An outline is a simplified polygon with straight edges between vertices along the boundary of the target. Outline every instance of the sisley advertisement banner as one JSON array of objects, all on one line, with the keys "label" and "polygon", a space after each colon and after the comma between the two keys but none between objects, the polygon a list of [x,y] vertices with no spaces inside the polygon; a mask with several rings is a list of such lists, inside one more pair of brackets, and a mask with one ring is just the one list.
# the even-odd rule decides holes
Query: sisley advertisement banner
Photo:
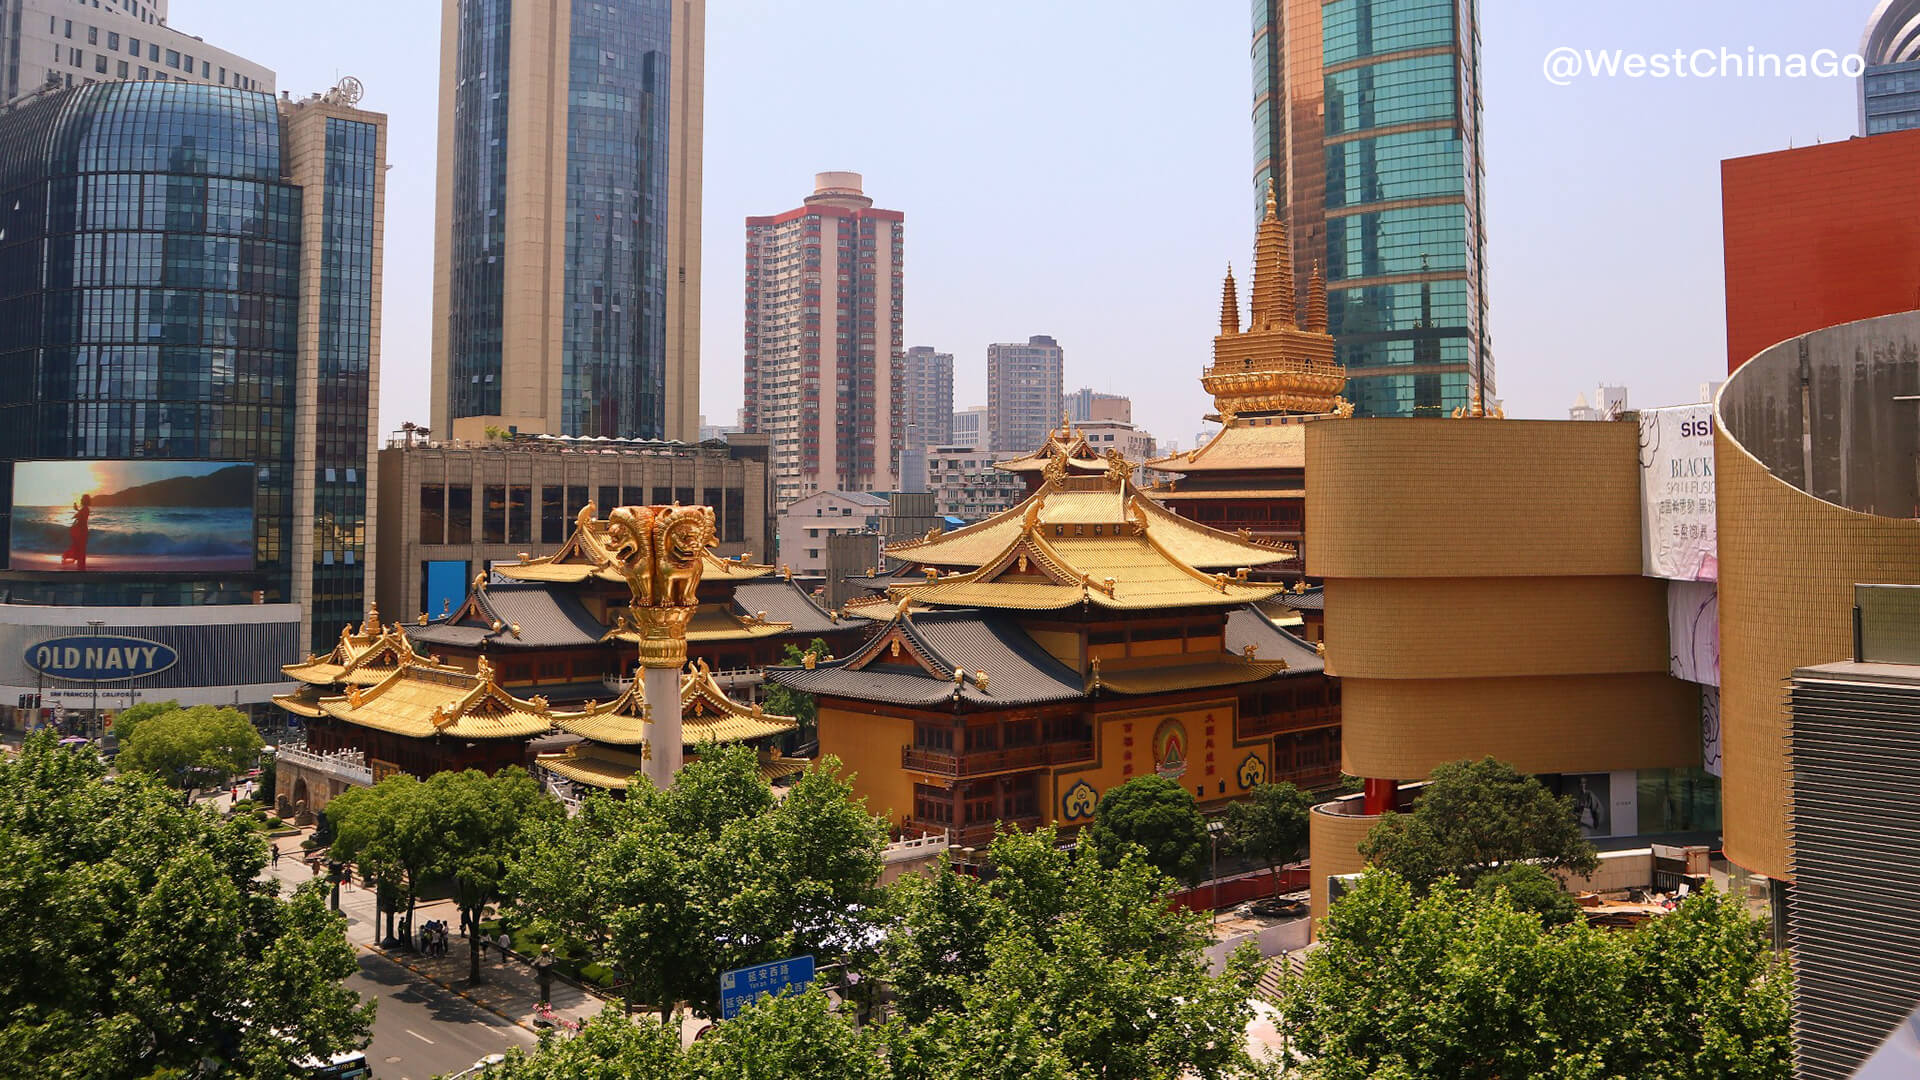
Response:
[{"label": "sisley advertisement banner", "polygon": [[1643,514],[1643,575],[1687,582],[1717,580],[1713,415],[1710,403],[1641,411],[1639,436]]}]

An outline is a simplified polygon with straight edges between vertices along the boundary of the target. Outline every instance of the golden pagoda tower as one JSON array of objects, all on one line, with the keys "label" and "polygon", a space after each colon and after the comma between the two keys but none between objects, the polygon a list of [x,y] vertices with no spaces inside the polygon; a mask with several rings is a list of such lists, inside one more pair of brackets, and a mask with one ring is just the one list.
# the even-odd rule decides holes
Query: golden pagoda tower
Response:
[{"label": "golden pagoda tower", "polygon": [[1339,396],[1346,382],[1344,367],[1335,361],[1335,342],[1327,330],[1327,306],[1324,282],[1316,266],[1305,297],[1307,323],[1301,327],[1296,315],[1300,302],[1292,276],[1292,257],[1286,225],[1269,182],[1265,217],[1257,233],[1253,283],[1249,300],[1250,325],[1241,329],[1236,287],[1230,268],[1223,286],[1221,332],[1214,338],[1214,363],[1202,374],[1203,387],[1213,395],[1223,423],[1238,415],[1278,413],[1316,415],[1342,412],[1345,404]]}]

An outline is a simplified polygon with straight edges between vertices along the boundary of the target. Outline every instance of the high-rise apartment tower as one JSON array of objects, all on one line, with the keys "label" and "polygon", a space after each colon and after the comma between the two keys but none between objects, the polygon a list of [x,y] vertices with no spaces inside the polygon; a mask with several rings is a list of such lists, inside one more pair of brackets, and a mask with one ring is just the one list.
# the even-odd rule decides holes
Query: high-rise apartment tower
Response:
[{"label": "high-rise apartment tower", "polygon": [[1872,135],[1920,127],[1920,0],[1882,0],[1869,20],[1859,51],[1866,65],[1859,81],[1861,134]]},{"label": "high-rise apartment tower", "polygon": [[1269,179],[1288,211],[1295,255],[1294,280],[1307,281],[1317,263],[1326,278],[1331,332],[1348,376],[1346,394],[1360,416],[1446,415],[1470,403],[1476,390],[1488,401],[1496,395],[1487,321],[1479,53],[1478,0],[1254,0],[1252,48],[1256,215],[1263,215]]},{"label": "high-rise apartment tower", "polygon": [[704,0],[627,0],[615,4],[560,0],[443,0],[434,309],[432,430],[443,436],[481,438],[488,426],[561,435],[698,439],[699,320]]},{"label": "high-rise apartment tower", "polygon": [[857,172],[816,173],[816,189],[797,210],[746,219],[745,414],[747,430],[769,435],[776,507],[823,490],[880,491],[895,488],[904,431],[902,301],[903,213],[874,207]]},{"label": "high-rise apartment tower", "polygon": [[921,448],[947,445],[952,434],[954,354],[939,352],[929,346],[914,346],[905,352],[903,370],[903,421],[906,426],[902,437],[905,443]]},{"label": "high-rise apartment tower", "polygon": [[1031,453],[1041,448],[1058,421],[1063,399],[1064,352],[1053,337],[1035,334],[1025,343],[992,343],[987,348],[988,376],[987,438],[989,449],[998,452]]}]

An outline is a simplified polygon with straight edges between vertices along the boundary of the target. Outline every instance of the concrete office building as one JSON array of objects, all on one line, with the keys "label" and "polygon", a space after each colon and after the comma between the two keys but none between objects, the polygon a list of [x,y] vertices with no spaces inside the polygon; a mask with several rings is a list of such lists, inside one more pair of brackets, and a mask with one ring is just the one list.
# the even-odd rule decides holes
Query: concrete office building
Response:
[{"label": "concrete office building", "polygon": [[1484,272],[1486,247],[1477,0],[1254,0],[1252,40],[1255,214],[1261,216],[1270,180],[1289,213],[1286,223],[1294,245],[1293,280],[1307,281],[1316,265],[1325,275],[1330,328],[1349,379],[1345,393],[1359,416],[1446,416],[1474,401],[1496,397]]},{"label": "concrete office building", "polygon": [[737,434],[725,448],[636,441],[613,443],[549,436],[527,436],[478,444],[428,442],[403,434],[380,452],[379,531],[386,545],[378,585],[378,604],[390,617],[409,620],[423,612],[435,618],[459,607],[474,577],[498,564],[516,562],[522,552],[552,550],[568,538],[583,507],[592,503],[599,518],[622,505],[707,505],[716,512],[717,555],[764,562],[773,552],[764,439]]},{"label": "concrete office building", "polygon": [[173,81],[274,92],[276,75],[269,69],[168,26],[167,0],[104,0],[90,5],[69,0],[16,0],[0,7],[0,103],[48,89],[63,89],[91,83],[124,80]]},{"label": "concrete office building", "polygon": [[1858,52],[1866,63],[1859,81],[1860,134],[1869,135],[1920,128],[1920,0],[1881,0],[1870,18]]},{"label": "concrete office building", "polygon": [[983,451],[986,447],[986,417],[987,411],[985,406],[975,406],[952,413],[951,421],[951,437],[948,446]]},{"label": "concrete office building", "polygon": [[1098,421],[1132,422],[1131,399],[1125,395],[1098,392],[1087,386],[1065,395],[1063,406],[1068,419],[1077,424]]},{"label": "concrete office building", "polygon": [[1021,476],[995,468],[996,461],[1011,456],[964,446],[932,447],[928,452],[928,489],[933,497],[933,509],[936,514],[971,522],[997,514],[1020,502],[1029,493],[1029,485]]},{"label": "concrete office building", "polygon": [[881,491],[895,489],[906,418],[903,393],[902,308],[903,213],[874,207],[857,172],[816,173],[815,190],[798,209],[746,220],[745,395],[747,430],[770,438],[777,506],[821,491]]},{"label": "concrete office building", "polygon": [[442,437],[479,440],[488,426],[544,434],[696,441],[698,434],[699,323],[705,0],[632,0],[616,4],[531,0],[443,0],[435,254],[432,431]]},{"label": "concrete office building", "polygon": [[[155,686],[243,705],[266,702],[285,656],[357,619],[377,553],[367,514],[374,493],[369,406],[378,386],[386,117],[354,108],[344,87],[294,104],[264,93],[167,80],[89,84],[33,97],[0,112],[0,361],[0,545],[9,553],[0,600],[37,609],[9,623],[47,628],[94,624],[167,645],[185,666],[218,683],[184,682],[182,672],[124,681],[129,695]],[[221,627],[262,627],[243,644]]]},{"label": "concrete office building", "polygon": [[938,352],[928,346],[915,346],[905,351],[903,369],[903,446],[922,447],[950,444],[952,436],[953,396],[953,354]]},{"label": "concrete office building", "polygon": [[1052,336],[1034,335],[1025,343],[997,343],[988,345],[987,447],[996,452],[1019,454],[1031,453],[1044,444],[1057,421],[1062,399],[1064,352]]}]

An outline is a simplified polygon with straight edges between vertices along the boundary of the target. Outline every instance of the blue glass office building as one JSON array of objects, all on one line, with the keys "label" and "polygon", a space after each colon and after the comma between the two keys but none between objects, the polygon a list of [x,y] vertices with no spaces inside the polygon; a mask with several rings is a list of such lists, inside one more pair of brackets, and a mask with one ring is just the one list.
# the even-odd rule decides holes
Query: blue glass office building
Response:
[{"label": "blue glass office building", "polygon": [[[698,291],[699,40],[704,5],[686,0],[627,0],[618,4],[532,0],[444,0],[452,49],[441,92],[452,102],[440,176],[443,228],[437,265],[434,430],[463,438],[494,426],[562,435],[693,439],[697,423],[697,333],[679,333]],[[564,33],[557,48],[542,35]]]},{"label": "blue glass office building", "polygon": [[1920,0],[1882,0],[1870,19],[1859,52],[1865,64],[1860,80],[1860,133],[1867,135],[1920,128]]},{"label": "blue glass office building", "polygon": [[1441,416],[1468,404],[1475,390],[1494,397],[1494,368],[1487,328],[1477,0],[1254,0],[1255,187],[1261,211],[1269,177],[1286,201],[1299,281],[1318,263],[1327,279],[1330,329],[1349,377],[1346,393],[1361,416]]},{"label": "blue glass office building", "polygon": [[[266,602],[300,604],[314,641],[326,641],[361,614],[371,547],[366,531],[370,395],[377,367],[378,224],[383,186],[384,118],[329,102],[277,103],[270,94],[175,82],[106,82],[36,96],[0,114],[0,548],[9,558],[0,591],[11,602],[79,606],[175,606]],[[89,497],[91,532],[62,498],[55,527],[80,537],[59,560],[43,556],[48,476],[76,474],[50,464],[86,461],[95,477],[164,477],[114,492],[103,480]],[[214,516],[191,476],[216,468],[251,481],[252,494]]]}]

